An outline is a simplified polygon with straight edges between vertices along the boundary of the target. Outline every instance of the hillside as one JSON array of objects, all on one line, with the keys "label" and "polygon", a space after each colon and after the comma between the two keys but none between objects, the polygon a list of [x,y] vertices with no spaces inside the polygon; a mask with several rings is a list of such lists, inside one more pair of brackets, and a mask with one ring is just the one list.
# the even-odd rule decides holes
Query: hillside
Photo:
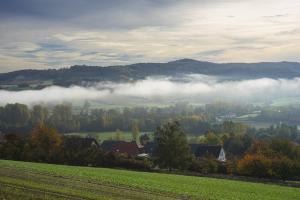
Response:
[{"label": "hillside", "polygon": [[203,62],[189,59],[183,59],[166,63],[142,63],[123,66],[98,67],[96,66],[73,66],[69,68],[60,69],[38,70],[24,70],[0,74],[0,85],[17,85],[21,88],[25,88],[29,85],[34,85],[38,89],[50,85],[59,85],[63,86],[78,85],[83,85],[92,82],[110,81],[115,82],[125,82],[143,79],[149,76],[169,76],[174,77],[186,74],[200,74],[216,76],[221,76],[227,79],[245,79],[269,77],[270,78],[292,78],[300,76],[300,63],[285,62],[271,63],[233,63],[219,64],[207,62]]},{"label": "hillside", "polygon": [[37,199],[41,198],[46,199],[197,199],[206,200],[210,199],[219,200],[251,200],[253,199],[258,200],[262,199],[267,200],[295,200],[300,198],[300,189],[288,187],[273,185],[209,178],[162,174],[98,168],[84,167],[78,167],[58,165],[0,160],[0,199]]}]

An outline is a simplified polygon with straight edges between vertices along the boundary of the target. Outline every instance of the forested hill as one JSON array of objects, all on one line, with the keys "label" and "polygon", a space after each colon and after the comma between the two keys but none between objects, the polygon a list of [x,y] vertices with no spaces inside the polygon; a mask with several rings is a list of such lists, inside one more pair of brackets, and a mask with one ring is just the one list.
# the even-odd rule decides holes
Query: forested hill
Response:
[{"label": "forested hill", "polygon": [[229,79],[240,79],[261,78],[265,77],[274,78],[289,78],[300,77],[300,63],[287,62],[251,63],[232,63],[220,64],[187,59],[183,59],[166,63],[142,63],[123,66],[98,67],[96,66],[73,66],[69,68],[60,69],[38,70],[23,70],[0,74],[0,85],[14,84],[18,85],[23,84],[41,83],[46,81],[51,82],[51,84],[67,86],[74,84],[80,85],[84,82],[115,81],[120,81],[125,82],[127,81],[143,79],[148,76],[156,76],[160,75],[167,76],[175,76],[185,74],[198,74],[222,76]]}]

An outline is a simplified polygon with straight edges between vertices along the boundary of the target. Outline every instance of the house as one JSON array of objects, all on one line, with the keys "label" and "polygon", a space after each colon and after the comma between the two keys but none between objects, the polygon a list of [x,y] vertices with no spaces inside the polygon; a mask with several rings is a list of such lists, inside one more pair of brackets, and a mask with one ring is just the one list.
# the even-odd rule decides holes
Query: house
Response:
[{"label": "house", "polygon": [[112,152],[125,154],[125,153],[131,156],[136,156],[140,154],[141,150],[138,145],[135,141],[128,142],[124,141],[120,141],[108,140],[107,141],[103,141],[102,145],[101,143],[101,148],[106,151],[110,151]]},{"label": "house", "polygon": [[102,142],[101,147],[103,150],[108,151],[112,151],[112,150],[117,144],[121,142],[122,141],[114,140],[106,140]]},{"label": "house", "polygon": [[63,144],[65,148],[70,149],[85,149],[93,147],[97,147],[98,148],[100,146],[97,140],[93,138],[89,138],[73,137],[65,137],[63,141]]},{"label": "house", "polygon": [[192,153],[194,154],[196,158],[200,159],[206,156],[212,156],[217,160],[221,162],[226,162],[226,157],[225,152],[222,146],[220,145],[214,145],[196,144],[190,144],[190,148]]},{"label": "house", "polygon": [[143,147],[143,151],[144,153],[150,155],[148,156],[152,156],[154,151],[154,142],[147,142]]},{"label": "house", "polygon": [[193,155],[194,154],[195,155],[198,147],[199,147],[200,144],[196,144],[192,143],[193,144],[189,144],[190,148],[190,149]]}]

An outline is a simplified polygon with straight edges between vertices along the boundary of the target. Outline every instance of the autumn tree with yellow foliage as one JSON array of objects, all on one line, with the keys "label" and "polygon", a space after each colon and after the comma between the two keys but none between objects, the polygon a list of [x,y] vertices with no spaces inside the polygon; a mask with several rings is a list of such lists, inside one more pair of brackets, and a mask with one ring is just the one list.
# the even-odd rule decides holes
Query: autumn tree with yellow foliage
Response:
[{"label": "autumn tree with yellow foliage", "polygon": [[29,139],[29,144],[28,148],[30,148],[30,155],[28,155],[31,160],[35,161],[46,162],[50,161],[53,162],[58,159],[57,155],[58,155],[61,148],[62,140],[61,136],[58,133],[54,128],[50,128],[46,126],[43,124],[39,124],[31,133]]}]

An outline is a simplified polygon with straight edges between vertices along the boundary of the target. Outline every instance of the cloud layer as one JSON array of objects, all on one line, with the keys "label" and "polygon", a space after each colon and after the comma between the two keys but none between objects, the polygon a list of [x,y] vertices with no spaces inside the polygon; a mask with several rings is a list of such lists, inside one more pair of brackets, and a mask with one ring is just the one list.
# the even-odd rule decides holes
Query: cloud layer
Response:
[{"label": "cloud layer", "polygon": [[260,103],[269,102],[280,98],[295,97],[300,97],[300,78],[296,78],[291,80],[283,79],[273,79],[267,78],[239,81],[219,81],[217,77],[204,76],[200,75],[191,75],[179,81],[174,81],[167,77],[152,77],[133,83],[118,84],[114,83],[99,83],[92,87],[84,87],[74,86],[67,88],[53,86],[41,90],[13,91],[8,91],[0,90],[0,104],[13,103],[17,102],[29,104],[38,103],[54,103],[66,101],[72,102],[76,101],[91,100],[109,104],[124,105],[129,105],[132,101],[136,102],[157,103],[167,103],[179,101],[188,101],[194,103],[208,103],[214,101],[227,101],[243,103],[260,102]]},{"label": "cloud layer", "polygon": [[60,67],[76,64],[103,65],[127,64],[138,62],[152,62],[167,61],[186,57],[201,60],[220,62],[243,62],[276,61],[286,60],[291,61],[300,61],[300,2],[296,0],[288,0],[284,1],[276,0],[188,0],[184,1],[174,0],[115,0],[111,1],[97,0],[31,0],[25,1],[11,0],[0,2],[0,72],[10,71],[25,68],[37,68]]}]

